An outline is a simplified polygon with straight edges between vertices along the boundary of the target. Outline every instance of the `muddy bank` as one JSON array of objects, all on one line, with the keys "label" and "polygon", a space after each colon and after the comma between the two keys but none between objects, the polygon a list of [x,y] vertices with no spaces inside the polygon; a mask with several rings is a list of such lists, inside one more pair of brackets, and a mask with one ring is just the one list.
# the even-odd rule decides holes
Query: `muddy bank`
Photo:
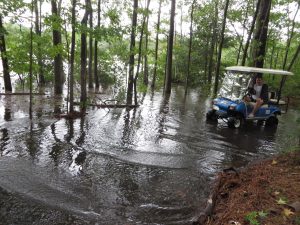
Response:
[{"label": "muddy bank", "polygon": [[219,174],[216,183],[218,185],[214,192],[214,207],[211,216],[202,224],[211,225],[219,225],[230,224],[234,225],[251,224],[261,224],[284,225],[300,224],[300,151],[279,155],[271,159],[265,160],[251,165],[239,172],[232,170],[225,171]]}]

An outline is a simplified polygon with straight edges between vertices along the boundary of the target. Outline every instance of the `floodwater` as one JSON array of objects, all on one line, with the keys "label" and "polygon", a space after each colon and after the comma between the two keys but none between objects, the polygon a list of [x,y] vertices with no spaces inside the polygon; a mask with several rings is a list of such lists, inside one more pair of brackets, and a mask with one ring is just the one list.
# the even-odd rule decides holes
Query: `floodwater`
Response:
[{"label": "floodwater", "polygon": [[[76,224],[187,224],[204,208],[215,174],[222,169],[233,166],[241,167],[256,159],[268,157],[297,143],[295,136],[295,121],[300,112],[290,109],[288,113],[281,116],[277,129],[266,129],[262,126],[250,125],[244,130],[230,130],[222,120],[217,124],[206,123],[204,116],[211,102],[198,91],[192,89],[185,97],[183,88],[174,87],[170,98],[163,98],[161,92],[148,93],[141,97],[141,105],[136,109],[105,109],[89,108],[86,117],[72,120],[53,118],[53,111],[59,111],[60,106],[65,107],[63,99],[54,100],[48,96],[35,96],[33,121],[29,120],[28,112],[29,104],[28,96],[0,96],[0,190],[11,197],[1,201],[0,222],[5,220],[5,224],[58,224],[56,211],[78,218]],[[34,213],[39,215],[28,217],[26,210],[34,205]],[[7,210],[13,199],[16,212]]]}]

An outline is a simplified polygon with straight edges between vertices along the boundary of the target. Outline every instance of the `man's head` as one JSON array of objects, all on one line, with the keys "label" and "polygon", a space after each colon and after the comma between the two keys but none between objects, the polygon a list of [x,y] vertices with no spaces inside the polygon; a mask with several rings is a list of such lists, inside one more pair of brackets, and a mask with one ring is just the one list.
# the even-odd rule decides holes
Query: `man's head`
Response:
[{"label": "man's head", "polygon": [[256,76],[256,83],[258,86],[262,86],[263,85],[263,81],[262,77],[258,76],[257,78]]}]

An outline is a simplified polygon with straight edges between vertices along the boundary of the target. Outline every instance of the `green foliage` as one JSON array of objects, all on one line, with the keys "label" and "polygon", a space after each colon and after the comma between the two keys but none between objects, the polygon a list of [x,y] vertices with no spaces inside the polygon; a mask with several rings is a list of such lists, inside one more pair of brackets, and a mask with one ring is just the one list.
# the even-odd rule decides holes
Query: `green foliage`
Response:
[{"label": "green foliage", "polygon": [[263,211],[258,211],[260,212],[255,211],[251,211],[253,212],[249,212],[245,217],[245,220],[251,224],[252,225],[260,225],[259,219],[260,220],[264,218],[269,214]]},{"label": "green foliage", "polygon": [[295,219],[295,224],[300,225],[300,217],[298,215]]},{"label": "green foliage", "polygon": [[[100,27],[92,28],[81,25],[80,20],[82,16],[77,15],[76,32],[75,79],[80,79],[80,33],[85,32],[98,41],[98,53],[99,75],[101,83],[121,85],[126,73],[126,68],[130,54],[129,50],[131,26],[130,21],[132,13],[132,2],[120,0],[120,1],[102,1],[101,23]],[[224,5],[221,1],[211,0],[213,1],[195,2],[193,29],[193,37],[190,68],[189,85],[198,87],[207,90],[206,82],[211,42],[215,39],[213,55],[212,72],[214,72],[220,34],[222,16]],[[42,37],[33,35],[33,71],[36,78],[39,71],[38,58],[41,57],[44,65],[44,73],[47,80],[52,81],[53,59],[57,54],[62,54],[64,63],[67,63],[67,57],[66,36],[70,40],[70,30],[71,20],[69,7],[71,2],[63,2],[61,10],[61,17],[54,15],[49,12],[42,12]],[[0,0],[0,14],[5,17],[9,15],[10,22],[0,32],[5,34],[7,41],[7,53],[11,71],[19,75],[25,82],[29,69],[29,47],[30,41],[29,28],[22,25],[29,24],[31,17],[26,18],[24,11],[30,15],[31,3],[15,0],[8,1]],[[221,71],[224,67],[236,64],[240,41],[243,35],[243,43],[245,43],[255,9],[254,2],[244,1],[246,2],[232,2],[228,14],[226,29],[222,54]],[[285,51],[287,44],[287,34],[281,30],[291,27],[292,21],[285,10],[272,10],[270,18],[267,47],[265,61],[265,67],[282,68]],[[177,33],[174,43],[173,61],[174,81],[184,84],[187,74],[189,43],[189,32],[184,29],[183,35],[179,34],[180,27],[176,27]],[[138,39],[142,26],[142,19],[144,15],[150,16],[149,29],[144,34],[149,33],[149,48],[146,52],[143,45],[142,55],[148,55],[149,71],[153,71],[154,64],[155,34],[155,27],[157,19],[157,9],[146,10],[143,2],[138,10],[138,19],[135,54],[137,57],[138,49]],[[167,39],[164,34],[168,34],[169,16],[163,9],[160,29],[156,87],[161,87],[164,82],[167,46]],[[300,60],[297,59],[292,69],[295,75],[287,80],[282,94],[292,96],[300,96]],[[299,22],[296,21],[296,27],[289,51],[286,68],[292,60],[300,41]],[[189,8],[188,13],[183,15],[183,27],[190,23],[191,0],[179,2],[180,7]],[[52,38],[53,29],[64,32],[62,45],[53,47]],[[272,2],[272,7],[291,8],[296,5],[289,5],[291,1],[277,0]],[[267,77],[270,82],[270,88],[275,90],[279,86],[280,78]],[[96,21],[96,2],[92,1],[94,21]],[[247,59],[247,65],[252,62],[250,50]],[[168,1],[163,1],[163,8],[169,7]],[[216,34],[213,29],[217,12]],[[78,8],[84,9],[84,4],[78,3]],[[139,91],[144,91],[145,87],[139,85]],[[149,72],[149,81],[153,72]],[[49,4],[49,1],[43,2],[43,4]],[[19,26],[10,24],[24,24]],[[256,46],[260,43],[251,43]],[[9,21],[6,17],[5,22]]]},{"label": "green foliage", "polygon": [[[21,80],[26,81],[29,74],[29,64],[30,60],[29,56],[30,44],[30,31],[28,28],[13,26],[8,26],[7,29],[8,34],[6,39],[7,43],[7,51],[9,62],[10,70],[14,73],[18,75]],[[35,35],[33,37],[33,74],[37,75],[39,71],[38,61],[37,63],[39,52],[39,47],[42,54],[44,74],[47,81],[52,80],[52,67],[51,58],[53,57],[52,52],[52,48],[47,47],[52,45],[51,38],[49,34],[45,33],[42,37]],[[35,79],[36,76],[32,77]]]}]

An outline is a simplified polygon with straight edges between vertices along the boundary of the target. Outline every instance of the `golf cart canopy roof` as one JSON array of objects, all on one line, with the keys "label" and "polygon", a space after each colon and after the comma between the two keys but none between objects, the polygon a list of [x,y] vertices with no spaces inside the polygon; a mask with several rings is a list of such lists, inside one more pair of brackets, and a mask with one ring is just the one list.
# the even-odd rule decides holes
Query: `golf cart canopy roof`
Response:
[{"label": "golf cart canopy roof", "polygon": [[282,70],[271,69],[259,68],[254,67],[236,66],[232,66],[230,67],[226,67],[226,70],[229,71],[236,72],[253,74],[254,73],[268,74],[277,75],[295,75],[291,72]]}]

